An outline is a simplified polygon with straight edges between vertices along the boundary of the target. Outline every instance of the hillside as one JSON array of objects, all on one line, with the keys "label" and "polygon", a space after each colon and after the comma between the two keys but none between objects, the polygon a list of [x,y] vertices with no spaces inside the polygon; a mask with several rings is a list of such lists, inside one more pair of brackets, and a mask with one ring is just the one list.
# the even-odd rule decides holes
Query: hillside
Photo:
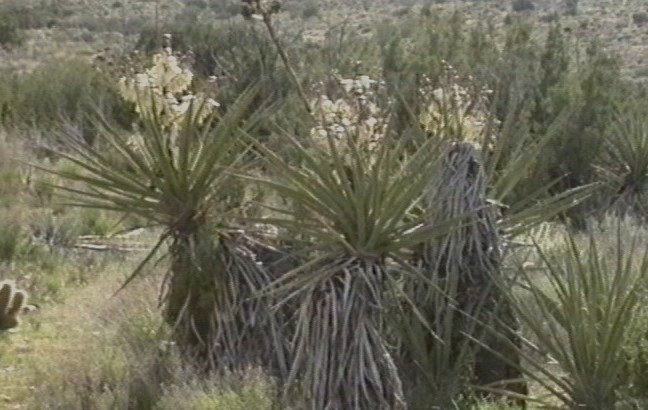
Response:
[{"label": "hillside", "polygon": [[[375,21],[394,21],[408,13],[418,13],[423,6],[436,13],[459,10],[475,23],[484,22],[498,26],[504,24],[506,17],[520,14],[543,24],[559,23],[583,42],[598,38],[606,48],[620,57],[625,75],[630,78],[643,81],[648,77],[648,6],[641,0],[577,0],[576,14],[569,14],[565,0],[533,0],[534,9],[517,13],[513,11],[510,1],[484,0],[448,0],[424,2],[412,1],[313,0],[307,1],[284,1],[280,27],[291,32],[300,32],[305,38],[316,39],[321,38],[322,32],[343,22],[347,22],[349,28],[369,33]],[[128,0],[108,2],[101,0],[63,0],[59,1],[37,0],[6,0],[3,5],[6,14],[20,12],[19,24],[25,26],[25,44],[12,51],[3,51],[0,66],[20,70],[30,69],[38,62],[72,55],[90,57],[107,48],[128,49],[136,44],[139,33],[143,28],[168,25],[179,15],[196,16],[200,20],[235,18],[240,8],[236,0],[170,0],[146,1]]]}]

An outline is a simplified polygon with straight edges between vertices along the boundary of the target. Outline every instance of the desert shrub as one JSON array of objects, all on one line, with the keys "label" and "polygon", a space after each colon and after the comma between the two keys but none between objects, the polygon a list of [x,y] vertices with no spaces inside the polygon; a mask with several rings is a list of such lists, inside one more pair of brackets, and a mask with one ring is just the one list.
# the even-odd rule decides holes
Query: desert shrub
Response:
[{"label": "desert shrub", "polygon": [[0,209],[3,209],[0,214],[6,210],[10,210],[15,206],[21,206],[26,198],[27,183],[29,179],[29,167],[20,162],[19,159],[26,160],[31,159],[21,140],[13,135],[7,135],[0,131]]},{"label": "desert shrub", "polygon": [[[543,98],[540,93],[549,94],[551,89],[562,79],[569,67],[565,60],[569,53],[567,46],[558,41],[544,57],[534,35],[534,27],[529,23],[517,21],[509,26],[504,33],[502,51],[495,49],[497,34],[487,25],[468,26],[460,14],[428,17],[432,24],[421,24],[413,22],[380,37],[383,74],[397,105],[396,120],[401,121],[401,129],[416,129],[415,121],[422,104],[417,92],[421,87],[421,73],[425,73],[432,83],[438,85],[448,74],[444,73],[444,60],[463,75],[461,81],[470,84],[469,89],[484,89],[493,91],[488,103],[495,116],[497,132],[510,132],[535,135],[538,140],[548,133],[556,133],[564,124],[560,117],[565,107],[560,105],[549,115],[541,115],[542,126],[535,125],[533,116],[536,97],[543,105],[553,97]],[[530,173],[528,183],[519,185],[518,189],[534,191],[547,183]],[[515,118],[515,127],[506,130],[504,124],[512,125],[511,118]],[[523,197],[527,194],[520,191],[519,196]],[[406,41],[409,47],[402,47]],[[511,141],[524,139],[517,137]]]},{"label": "desert shrub", "polygon": [[[555,141],[548,146],[546,176],[549,179],[561,178],[556,189],[562,189],[600,181],[595,168],[602,153],[605,136],[614,119],[616,101],[622,94],[623,88],[617,59],[602,51],[595,42],[589,48],[585,57],[587,62],[571,74],[565,75],[558,85],[548,90],[549,98],[547,106],[550,110],[548,118],[552,118],[551,109],[555,113],[561,110],[569,113],[570,120],[557,134]],[[570,217],[575,227],[584,228],[582,216],[601,208],[600,196],[594,196],[586,203],[572,210]]]},{"label": "desert shrub", "polygon": [[23,40],[23,35],[18,26],[10,14],[0,11],[0,46],[6,47],[11,46],[16,46],[21,44]]},{"label": "desert shrub", "polygon": [[[47,211],[31,211],[26,213],[13,210],[5,211],[1,217],[2,227],[0,231],[0,277],[16,279],[28,289],[34,303],[55,302],[64,298],[70,289],[86,284],[97,275],[106,264],[110,255],[69,248],[70,244],[75,242],[78,223],[74,215],[53,216]],[[49,230],[51,236],[47,238],[36,234]]]},{"label": "desert shrub", "polygon": [[635,24],[640,26],[644,24],[648,23],[648,13],[646,12],[637,12],[632,14],[632,19]]},{"label": "desert shrub", "polygon": [[16,257],[23,239],[23,230],[21,226],[21,222],[18,220],[6,218],[2,218],[0,229],[0,262],[11,262]]},{"label": "desert shrub", "polygon": [[301,12],[301,17],[305,19],[318,16],[320,11],[320,9],[318,3],[313,1],[310,1],[305,3],[303,8]]},{"label": "desert shrub", "polygon": [[105,236],[115,229],[116,223],[106,212],[94,209],[86,209],[80,211],[78,216],[79,220],[79,235],[94,235]]},{"label": "desert shrub", "polygon": [[[498,35],[489,24],[467,25],[461,13],[427,16],[410,17],[404,23],[381,27],[376,38],[380,48],[378,53],[369,46],[363,48],[363,67],[380,67],[396,106],[393,120],[401,123],[400,128],[415,134],[415,121],[422,104],[417,91],[421,86],[421,73],[425,73],[434,85],[443,79],[443,59],[466,77],[473,76],[477,85],[493,91],[490,100],[498,125],[498,132],[509,132],[505,125],[515,123],[514,132],[520,135],[527,134],[539,140],[552,133],[552,140],[541,147],[545,159],[528,176],[526,183],[518,185],[512,195],[521,198],[554,182],[551,192],[558,193],[581,185],[601,181],[596,166],[602,152],[604,138],[615,114],[615,102],[625,91],[617,57],[602,50],[595,41],[584,51],[575,45],[574,38],[558,24],[553,25],[546,36],[537,36],[538,29],[531,22],[516,18]],[[583,228],[583,216],[600,208],[605,204],[605,198],[598,194],[569,212],[568,219]],[[337,59],[342,62],[355,57],[352,49]],[[500,51],[493,46],[502,43]]]},{"label": "desert shrub", "polygon": [[564,3],[565,10],[565,14],[569,15],[574,16],[578,13],[578,0],[565,0]]},{"label": "desert shrub", "polygon": [[94,209],[82,209],[76,212],[45,212],[39,213],[29,221],[29,226],[32,237],[42,243],[51,247],[62,248],[71,248],[76,242],[78,237],[82,235],[90,235],[105,236],[117,229],[118,221],[113,220],[105,211],[101,211]]},{"label": "desert shrub", "polygon": [[5,206],[14,205],[20,197],[21,193],[25,188],[20,170],[16,168],[16,163],[12,161],[13,158],[3,156],[2,160],[6,161],[8,166],[0,168],[0,205]]},{"label": "desert shrub", "polygon": [[535,10],[535,3],[531,0],[513,0],[511,4],[512,10],[516,12],[529,11]]},{"label": "desert shrub", "polygon": [[50,212],[42,212],[32,217],[29,223],[30,232],[33,238],[40,243],[51,248],[69,248],[74,245],[82,229],[76,216]]},{"label": "desert shrub", "polygon": [[646,120],[644,104],[640,98],[627,98],[618,107],[605,135],[603,151],[600,161],[597,163],[601,178],[608,186],[607,198],[610,204],[605,209],[610,209],[622,215],[628,213],[644,221],[648,214],[644,204],[648,187],[648,124]]},{"label": "desert shrub", "polygon": [[16,26],[21,29],[35,29],[45,27],[51,27],[56,24],[62,19],[71,15],[74,12],[58,2],[45,1],[41,0],[39,4],[34,4],[28,5],[18,0],[11,0],[0,6],[0,14],[9,16]]},{"label": "desert shrub", "polygon": [[186,0],[184,4],[188,7],[192,7],[198,9],[202,9],[200,10],[207,8],[208,5],[206,0]]},{"label": "desert shrub", "polygon": [[[515,112],[520,116],[517,127],[539,137],[548,133],[554,134],[553,140],[542,148],[546,159],[525,187],[531,189],[554,182],[553,192],[558,192],[599,180],[595,165],[600,156],[605,134],[614,114],[616,100],[621,94],[623,89],[617,58],[604,52],[594,41],[580,58],[588,64],[577,64],[576,56],[582,52],[574,45],[573,39],[557,24],[551,27],[542,46],[534,36],[534,27],[525,22],[515,22],[507,28],[501,59],[485,66],[479,78],[492,78],[488,87],[494,89],[494,102],[498,120],[503,121],[508,113]],[[583,223],[579,217],[601,206],[600,197],[594,195],[588,202],[570,211],[570,219],[581,228]]]},{"label": "desert shrub", "polygon": [[[399,128],[416,135],[416,120],[422,105],[418,91],[421,87],[421,73],[425,73],[433,85],[444,79],[444,60],[467,78],[472,75],[474,87],[492,90],[490,101],[496,120],[497,133],[513,132],[519,135],[531,135],[537,141],[552,133],[552,140],[542,146],[544,160],[528,174],[527,182],[517,186],[511,196],[521,198],[560,180],[551,190],[556,193],[598,180],[594,165],[602,146],[603,136],[612,116],[614,101],[621,91],[617,60],[596,47],[590,47],[584,58],[589,64],[576,64],[577,50],[570,36],[558,24],[551,27],[543,45],[538,39],[534,25],[528,21],[516,20],[506,27],[501,37],[487,24],[468,26],[460,13],[419,17],[426,24],[421,24],[415,17],[410,21],[381,29],[377,38],[380,46],[378,57],[388,88],[396,106],[393,120],[400,123]],[[592,202],[570,212],[574,218],[599,205],[593,198]],[[493,46],[499,42],[504,43],[500,51]],[[524,139],[515,136],[511,141]],[[514,128],[506,128],[514,123]]]},{"label": "desert shrub", "polygon": [[235,0],[225,0],[227,1],[219,0],[211,0],[210,7],[215,13],[217,18],[225,19],[229,18],[234,17],[240,14],[241,10],[241,1]]},{"label": "desert shrub", "polygon": [[124,126],[129,126],[133,117],[131,109],[118,94],[115,85],[88,63],[82,60],[69,59],[54,61],[40,66],[30,73],[10,76],[4,79],[2,85],[8,92],[0,96],[0,104],[6,111],[4,118],[5,124],[33,127],[43,129],[50,129],[58,127],[65,121],[78,128],[78,130],[88,141],[92,140],[92,124],[89,120],[90,115],[99,111]]}]

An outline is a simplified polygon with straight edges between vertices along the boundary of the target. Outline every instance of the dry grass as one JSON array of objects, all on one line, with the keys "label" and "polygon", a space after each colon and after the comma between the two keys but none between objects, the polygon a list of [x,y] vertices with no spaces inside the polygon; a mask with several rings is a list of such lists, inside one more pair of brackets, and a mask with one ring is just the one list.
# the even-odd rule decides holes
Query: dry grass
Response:
[{"label": "dry grass", "polygon": [[[102,317],[115,316],[115,311],[123,306],[127,292],[117,298],[110,297],[117,288],[121,279],[120,271],[127,272],[128,265],[115,262],[104,270],[98,280],[88,286],[71,291],[68,298],[61,304],[43,306],[39,311],[28,317],[16,333],[3,335],[0,345],[0,350],[3,362],[0,372],[0,395],[7,404],[20,409],[31,398],[38,387],[57,379],[66,377],[76,372],[69,365],[76,364],[76,368],[90,365],[86,361],[88,353],[103,346],[99,344],[104,337],[108,337],[107,331],[116,330],[106,326]],[[129,305],[136,308],[140,302],[147,301],[148,289],[141,285],[129,292],[138,292],[141,297],[131,299]]]},{"label": "dry grass", "polygon": [[[13,160],[33,160],[18,140],[0,131],[0,240],[17,240],[21,250],[15,262],[0,262],[0,278],[9,277],[27,285],[42,305],[40,311],[27,318],[17,333],[0,335],[0,408],[125,408],[135,400],[144,408],[247,409],[274,409],[274,387],[272,381],[258,371],[251,371],[244,381],[239,377],[199,380],[193,372],[181,365],[173,346],[167,343],[168,330],[163,326],[156,302],[159,284],[155,279],[140,281],[116,297],[110,297],[134,265],[135,253],[126,264],[119,261],[123,256],[80,253],[31,243],[32,225],[36,222],[74,230],[95,222],[84,222],[85,214],[73,214],[54,205],[40,175],[28,173],[28,168]],[[13,51],[0,51],[0,68],[27,72],[46,60],[73,55],[89,57],[105,47],[120,48],[134,43],[136,34],[119,34],[123,28],[109,22],[120,22],[125,12],[151,21],[156,2],[122,0],[123,9],[111,7],[112,2],[97,0],[66,0],[58,3],[75,11],[54,27],[28,30],[25,45]],[[580,0],[578,16],[561,16],[561,23],[581,39],[599,35],[605,45],[620,55],[626,77],[648,79],[648,73],[643,66],[648,59],[648,29],[632,23],[632,13],[646,8],[643,0]],[[278,22],[280,26],[294,25],[306,28],[303,35],[315,44],[324,41],[324,30],[347,20],[349,31],[374,26],[376,21],[394,21],[403,9],[394,2],[377,2],[368,10],[361,9],[361,1],[330,1],[320,6],[320,14],[305,23],[284,13]],[[464,9],[472,23],[493,17],[501,25],[509,10],[504,1],[480,2],[449,1],[432,7],[432,11]],[[561,254],[565,230],[561,225],[547,224],[530,234],[548,254]],[[179,0],[161,0],[161,21],[169,20],[184,7]],[[513,255],[511,261],[527,259],[531,270],[538,265],[538,256],[522,247]],[[596,230],[601,238],[610,238],[609,249],[613,249],[613,219],[606,219]],[[544,2],[531,16],[538,19],[554,12],[562,1]],[[623,225],[648,243],[648,231],[628,219]],[[7,220],[20,227],[15,235],[7,227]],[[497,404],[484,404],[481,409],[503,408]],[[536,278],[540,287],[546,280],[539,271]],[[585,245],[585,237],[577,239]]]},{"label": "dry grass", "polygon": [[105,409],[123,408],[196,409],[272,409],[275,393],[273,383],[259,371],[252,370],[244,376],[232,375],[215,379],[201,379],[190,369],[183,366],[173,345],[167,342],[168,330],[163,324],[156,305],[159,281],[151,279],[138,282],[115,297],[111,296],[122,280],[117,271],[125,265],[114,265],[98,280],[74,293],[62,303],[31,318],[18,333],[9,335],[0,343],[4,363],[0,371],[0,398],[5,408],[24,409],[63,409],[82,408]]}]

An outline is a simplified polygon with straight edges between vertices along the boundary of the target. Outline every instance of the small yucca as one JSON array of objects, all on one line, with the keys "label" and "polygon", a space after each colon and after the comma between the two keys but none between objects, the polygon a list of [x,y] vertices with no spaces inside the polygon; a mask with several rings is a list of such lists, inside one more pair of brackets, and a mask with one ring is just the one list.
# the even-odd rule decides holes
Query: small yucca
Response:
[{"label": "small yucca", "polygon": [[[612,250],[601,246],[602,239],[589,238],[589,244],[583,246],[573,235],[566,235],[564,242],[564,252],[549,255],[536,245],[536,249],[541,259],[541,267],[532,272],[522,266],[518,267],[519,281],[501,280],[497,282],[529,336],[521,346],[508,345],[524,358],[525,366],[520,368],[526,375],[544,388],[569,408],[606,409],[614,408],[623,381],[622,374],[627,363],[625,348],[627,336],[635,331],[645,281],[648,276],[648,252],[637,247],[636,237],[625,241],[619,225]],[[548,356],[560,369],[560,373],[549,367],[543,358]]]}]

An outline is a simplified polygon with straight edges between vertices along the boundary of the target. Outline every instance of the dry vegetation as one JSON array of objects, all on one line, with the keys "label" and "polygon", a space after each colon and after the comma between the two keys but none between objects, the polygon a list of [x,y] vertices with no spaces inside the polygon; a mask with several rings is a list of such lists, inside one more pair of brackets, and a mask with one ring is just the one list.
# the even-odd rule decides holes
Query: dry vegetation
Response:
[{"label": "dry vegetation", "polygon": [[[263,0],[6,0],[0,3],[0,287],[0,409],[508,409],[524,403],[530,408],[641,409],[648,403],[648,253],[648,110],[648,7],[643,0],[479,0],[467,1]],[[29,294],[29,308],[5,302],[5,279]]]}]

